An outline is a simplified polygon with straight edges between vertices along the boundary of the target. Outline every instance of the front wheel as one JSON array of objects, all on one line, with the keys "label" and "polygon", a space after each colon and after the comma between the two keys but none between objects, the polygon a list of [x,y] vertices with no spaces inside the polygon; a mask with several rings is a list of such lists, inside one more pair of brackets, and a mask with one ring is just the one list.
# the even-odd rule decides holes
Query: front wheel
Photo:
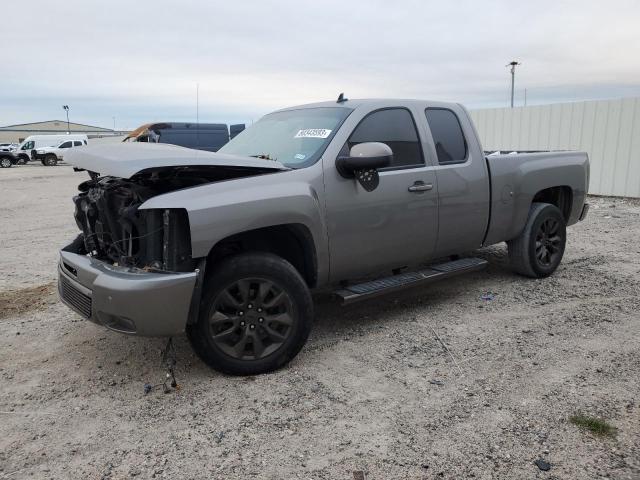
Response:
[{"label": "front wheel", "polygon": [[53,154],[49,154],[47,155],[46,155],[43,161],[43,164],[46,166],[55,166],[57,163],[57,157]]},{"label": "front wheel", "polygon": [[556,206],[545,203],[533,203],[524,229],[518,237],[507,242],[510,262],[514,271],[522,275],[534,278],[542,278],[551,275],[557,268],[562,260],[566,243],[566,222],[562,213]]},{"label": "front wheel", "polygon": [[267,253],[246,253],[223,260],[206,280],[197,324],[187,326],[187,333],[193,347],[202,360],[217,371],[233,375],[251,375],[265,373],[278,369],[295,357],[305,343],[311,330],[313,318],[313,304],[309,290],[302,276],[290,263],[278,256]]}]

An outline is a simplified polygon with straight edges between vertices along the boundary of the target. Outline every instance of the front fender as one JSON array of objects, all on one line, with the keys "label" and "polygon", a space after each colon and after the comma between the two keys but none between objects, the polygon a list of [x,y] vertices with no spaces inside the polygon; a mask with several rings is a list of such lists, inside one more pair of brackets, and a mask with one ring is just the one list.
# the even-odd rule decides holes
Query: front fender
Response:
[{"label": "front fender", "polygon": [[312,174],[312,169],[286,171],[208,184],[156,196],[143,203],[140,208],[147,209],[182,208],[186,210],[189,217],[193,258],[205,257],[218,242],[232,235],[260,228],[289,224],[300,224],[305,226],[311,234],[318,259],[318,281],[328,277],[328,249],[323,211],[323,199],[322,178]]}]

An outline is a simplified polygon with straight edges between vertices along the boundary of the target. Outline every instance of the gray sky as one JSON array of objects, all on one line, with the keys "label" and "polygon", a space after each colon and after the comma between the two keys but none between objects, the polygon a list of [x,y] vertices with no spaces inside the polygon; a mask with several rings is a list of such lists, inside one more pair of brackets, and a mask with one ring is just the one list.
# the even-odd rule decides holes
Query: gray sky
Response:
[{"label": "gray sky", "polygon": [[195,121],[196,112],[196,86],[199,82],[200,121],[248,122],[278,107],[334,98],[342,91],[350,98],[379,97],[418,98],[459,101],[470,108],[507,106],[509,96],[508,60],[522,61],[516,76],[516,103],[522,105],[524,88],[528,89],[528,104],[640,95],[640,0],[578,1],[406,1],[402,0],[322,1],[152,1],[23,0],[3,2],[2,44],[0,86],[0,125],[65,117],[61,105],[70,104],[70,120],[107,127],[128,128],[150,121]]}]

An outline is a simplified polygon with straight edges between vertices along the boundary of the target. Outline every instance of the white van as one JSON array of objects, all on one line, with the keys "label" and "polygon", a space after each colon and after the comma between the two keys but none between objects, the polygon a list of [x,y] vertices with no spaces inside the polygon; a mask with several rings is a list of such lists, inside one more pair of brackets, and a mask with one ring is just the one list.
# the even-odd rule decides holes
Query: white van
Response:
[{"label": "white van", "polygon": [[86,134],[60,134],[58,135],[32,135],[26,138],[18,147],[15,153],[23,163],[25,163],[32,159],[32,153],[39,148],[55,146],[66,140],[74,140],[81,141],[86,144],[88,138]]}]

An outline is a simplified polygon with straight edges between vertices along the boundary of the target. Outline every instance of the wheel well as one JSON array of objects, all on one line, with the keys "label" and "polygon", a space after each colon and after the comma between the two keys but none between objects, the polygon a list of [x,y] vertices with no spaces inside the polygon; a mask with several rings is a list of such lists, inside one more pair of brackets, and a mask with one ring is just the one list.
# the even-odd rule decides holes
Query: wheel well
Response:
[{"label": "wheel well", "polygon": [[561,211],[566,221],[568,221],[571,212],[573,197],[573,193],[570,187],[566,186],[555,186],[557,187],[552,187],[539,191],[533,198],[532,202],[539,202],[553,204]]},{"label": "wheel well", "polygon": [[261,228],[244,232],[230,236],[216,243],[209,253],[207,261],[208,265],[213,265],[221,259],[228,256],[244,252],[255,251],[269,252],[279,256],[290,262],[302,276],[309,287],[315,287],[317,280],[317,261],[315,248],[311,234],[306,226],[299,224],[288,224]]}]

